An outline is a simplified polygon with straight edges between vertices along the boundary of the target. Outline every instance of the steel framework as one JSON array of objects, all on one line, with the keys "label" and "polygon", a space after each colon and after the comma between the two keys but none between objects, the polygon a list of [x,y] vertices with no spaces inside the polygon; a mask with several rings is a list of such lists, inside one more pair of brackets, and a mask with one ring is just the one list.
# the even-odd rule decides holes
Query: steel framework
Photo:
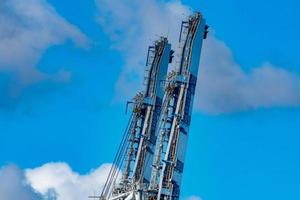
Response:
[{"label": "steel framework", "polygon": [[132,111],[128,125],[125,131],[111,169],[101,194],[98,198],[105,200],[175,200],[179,199],[181,182],[183,173],[188,135],[191,119],[192,110],[200,58],[202,42],[206,37],[208,27],[202,15],[197,12],[186,21],[182,22],[179,40],[181,46],[180,51],[179,63],[176,70],[171,71],[167,74],[169,64],[173,59],[173,51],[167,39],[163,37],[148,48],[146,64],[145,90],[137,94],[131,103],[132,107]]}]

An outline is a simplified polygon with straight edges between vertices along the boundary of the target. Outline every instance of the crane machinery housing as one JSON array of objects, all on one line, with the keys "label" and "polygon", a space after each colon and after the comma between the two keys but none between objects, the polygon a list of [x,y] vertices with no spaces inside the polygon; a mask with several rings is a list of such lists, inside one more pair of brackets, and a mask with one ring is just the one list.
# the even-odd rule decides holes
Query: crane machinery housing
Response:
[{"label": "crane machinery housing", "polygon": [[145,89],[134,97],[132,103],[132,111],[128,125],[125,131],[110,171],[100,196],[96,197],[102,200],[178,200],[180,193],[180,187],[182,179],[187,143],[192,111],[200,57],[203,39],[205,39],[208,31],[208,27],[201,13],[197,12],[182,22],[179,39],[180,47],[178,67],[168,73],[168,68],[173,59],[174,50],[172,50],[167,38],[162,37],[148,48],[147,60],[146,61],[147,75],[145,78]]}]

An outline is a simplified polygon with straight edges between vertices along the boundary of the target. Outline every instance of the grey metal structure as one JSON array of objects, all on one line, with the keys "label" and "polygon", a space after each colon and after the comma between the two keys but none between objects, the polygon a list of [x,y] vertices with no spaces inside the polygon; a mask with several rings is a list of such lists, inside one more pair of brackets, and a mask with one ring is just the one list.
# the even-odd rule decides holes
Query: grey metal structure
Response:
[{"label": "grey metal structure", "polygon": [[202,42],[206,36],[208,27],[205,22],[205,20],[200,13],[196,13],[186,21],[182,23],[180,35],[180,42],[182,46],[180,54],[180,63],[177,70],[171,71],[167,76],[168,65],[172,60],[174,51],[172,50],[167,38],[162,38],[149,47],[148,52],[146,65],[148,69],[145,88],[144,92],[137,94],[132,103],[133,108],[129,123],[122,140],[102,193],[98,198],[105,200],[179,200],[180,188],[184,166],[185,155],[194,97],[200,58]]},{"label": "grey metal structure", "polygon": [[199,65],[202,44],[203,38],[206,38],[207,28],[205,21],[200,13],[197,13],[186,22],[183,22],[182,25],[180,41],[183,46],[181,50],[180,66],[177,70],[170,73],[166,82],[163,110],[161,116],[161,123],[157,130],[159,136],[157,142],[154,165],[151,181],[150,189],[159,191],[155,199],[179,199],[181,181],[183,172],[186,148],[191,118],[194,97]]}]

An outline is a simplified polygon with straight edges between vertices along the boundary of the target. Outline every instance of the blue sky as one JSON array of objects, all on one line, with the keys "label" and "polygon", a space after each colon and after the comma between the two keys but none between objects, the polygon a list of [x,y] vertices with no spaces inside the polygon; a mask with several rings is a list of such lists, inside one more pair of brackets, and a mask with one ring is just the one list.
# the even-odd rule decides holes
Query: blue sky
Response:
[{"label": "blue sky", "polygon": [[[29,0],[25,6],[21,0],[5,1],[0,9],[0,34],[0,167],[0,181],[6,166],[16,165],[22,173],[28,169],[35,169],[47,163],[66,163],[72,170],[64,165],[62,169],[76,173],[85,174],[105,163],[111,163],[128,118],[125,114],[125,104],[140,87],[147,46],[161,34],[168,35],[171,41],[176,39],[178,22],[192,10],[199,10],[204,14],[211,29],[210,37],[204,45],[195,110],[193,117],[183,184],[182,199],[192,196],[206,200],[299,199],[300,171],[299,147],[300,141],[300,61],[298,56],[300,27],[298,21],[300,15],[298,11],[299,3],[293,0],[279,1],[240,1],[234,0],[220,1],[160,1],[156,0],[128,1],[108,0],[63,2],[58,0]],[[37,182],[32,182],[32,187],[41,192]],[[61,196],[59,200],[69,200]],[[26,16],[22,20],[17,16]]]}]

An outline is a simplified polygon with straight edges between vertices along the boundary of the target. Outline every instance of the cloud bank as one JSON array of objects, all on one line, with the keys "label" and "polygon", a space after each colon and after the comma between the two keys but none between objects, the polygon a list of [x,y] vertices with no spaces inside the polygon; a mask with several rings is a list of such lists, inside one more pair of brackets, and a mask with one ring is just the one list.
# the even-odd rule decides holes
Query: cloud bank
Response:
[{"label": "cloud bank", "polygon": [[99,195],[105,182],[111,166],[110,164],[105,164],[87,174],[82,175],[74,171],[65,163],[48,163],[42,166],[32,169],[21,170],[17,167],[13,165],[6,166],[0,169],[0,198],[6,200],[79,200],[88,199],[88,196]]},{"label": "cloud bank", "polygon": [[[208,39],[204,42],[199,73],[199,79],[195,104],[196,110],[211,114],[230,113],[262,108],[289,106],[300,106],[300,76],[274,65],[267,61],[259,67],[255,67],[248,72],[244,71],[242,67],[233,59],[231,50],[224,42],[217,39],[212,32],[210,33]],[[178,37],[180,23],[184,18],[190,14],[190,8],[179,1],[164,2],[156,0],[134,0],[129,2],[128,0],[121,1],[113,0],[96,0],[99,11],[99,23],[103,29],[110,37],[113,43],[112,47],[118,49],[125,56],[125,64],[116,85],[116,94],[117,98],[130,98],[142,83],[146,50],[147,46],[152,42],[148,39],[158,39],[159,35],[168,36],[173,45],[173,49],[177,49],[175,44]]]},{"label": "cloud bank", "polygon": [[[63,44],[66,41],[70,40],[78,46],[81,47],[86,47],[88,43],[87,37],[75,26],[70,23],[58,14],[53,7],[44,0],[1,0],[0,7],[0,82],[2,86],[0,89],[0,94],[8,99],[5,100],[7,101],[19,95],[24,87],[43,81],[64,82],[70,79],[70,72],[62,69],[52,76],[40,71],[35,67],[43,54],[50,46]],[[7,103],[2,99],[0,105]]]}]

